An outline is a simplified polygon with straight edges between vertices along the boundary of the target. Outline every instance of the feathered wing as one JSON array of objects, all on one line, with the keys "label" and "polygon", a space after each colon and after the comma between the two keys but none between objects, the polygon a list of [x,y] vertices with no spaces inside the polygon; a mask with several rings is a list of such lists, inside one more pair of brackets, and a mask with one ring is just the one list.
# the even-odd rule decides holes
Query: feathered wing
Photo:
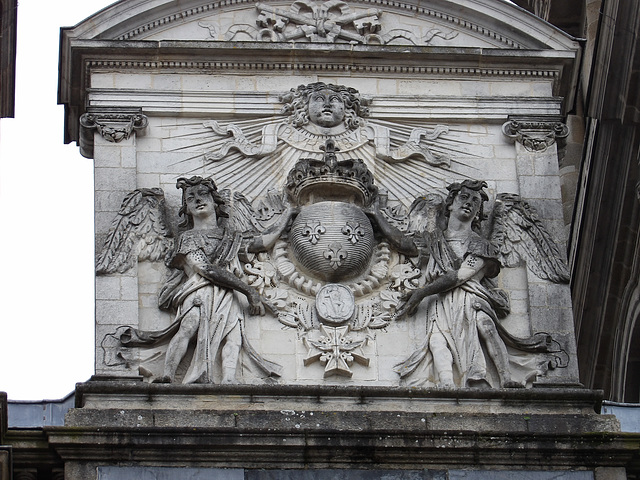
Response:
[{"label": "feathered wing", "polygon": [[97,274],[123,273],[133,267],[137,261],[158,261],[163,259],[172,246],[171,232],[165,221],[165,209],[164,192],[158,188],[151,189],[137,189],[126,196],[109,230],[101,252],[96,263],[96,270]]},{"label": "feathered wing", "polygon": [[569,279],[569,271],[563,256],[560,252],[557,245],[539,218],[535,210],[517,195],[513,194],[498,194],[494,208],[491,241],[498,247],[503,265],[507,267],[520,266],[524,261],[528,267],[537,277],[557,283],[567,283]]},{"label": "feathered wing", "polygon": [[277,221],[280,215],[285,211],[286,207],[281,197],[273,192],[270,191],[265,198],[261,198],[257,205],[253,205],[243,194],[225,189],[220,192],[228,206],[226,210],[228,217],[225,224],[232,230],[246,234],[258,234],[264,231]]}]

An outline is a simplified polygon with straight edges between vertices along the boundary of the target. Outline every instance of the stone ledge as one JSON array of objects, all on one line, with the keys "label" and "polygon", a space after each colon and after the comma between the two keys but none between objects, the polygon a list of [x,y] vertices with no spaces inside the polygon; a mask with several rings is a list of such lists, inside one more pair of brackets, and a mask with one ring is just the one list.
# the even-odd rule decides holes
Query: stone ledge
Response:
[{"label": "stone ledge", "polygon": [[453,465],[462,469],[544,471],[589,471],[601,467],[619,468],[637,464],[640,447],[640,435],[621,435],[616,417],[594,413],[600,408],[602,392],[573,387],[489,390],[471,389],[456,390],[350,386],[260,385],[193,385],[147,384],[136,378],[121,380],[94,377],[92,381],[76,385],[76,409],[69,410],[64,427],[44,428],[50,447],[69,465],[82,465],[83,472],[95,472],[100,465],[150,465],[167,467],[269,469],[448,469]]},{"label": "stone ledge", "polygon": [[519,412],[533,412],[540,408],[547,412],[553,411],[565,413],[592,413],[601,411],[602,392],[580,388],[576,385],[558,386],[547,386],[542,384],[529,389],[477,389],[473,388],[453,389],[372,386],[252,384],[230,385],[196,384],[155,384],[143,383],[137,376],[128,380],[95,377],[90,382],[76,384],[76,408],[109,408],[110,403],[115,408],[127,406],[145,408],[172,408],[183,409],[185,399],[213,408],[219,409],[225,405],[242,403],[245,409],[252,409],[249,405],[259,405],[261,409],[274,402],[278,410],[285,409],[287,404],[302,406],[306,404],[326,407],[327,402],[339,402],[340,410],[370,408],[377,410],[411,410],[428,411],[436,407],[440,409],[446,404],[468,408],[475,406],[486,405],[486,413],[496,413],[509,408],[517,408]]},{"label": "stone ledge", "polygon": [[47,429],[50,444],[65,461],[79,461],[98,464],[151,464],[161,466],[212,466],[255,468],[443,468],[453,465],[459,468],[521,468],[546,470],[557,469],[594,468],[600,466],[625,466],[637,458],[638,438],[630,439],[611,433],[594,433],[575,435],[564,435],[522,433],[490,433],[435,431],[418,434],[400,428],[383,432],[354,432],[334,431],[330,432],[224,431],[208,428],[87,428],[52,427]]}]

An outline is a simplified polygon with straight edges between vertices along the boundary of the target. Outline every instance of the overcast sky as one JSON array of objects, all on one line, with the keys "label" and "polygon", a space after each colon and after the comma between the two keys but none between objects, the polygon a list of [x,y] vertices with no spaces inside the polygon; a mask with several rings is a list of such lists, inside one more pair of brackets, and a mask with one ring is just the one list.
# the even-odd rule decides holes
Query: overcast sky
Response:
[{"label": "overcast sky", "polygon": [[81,157],[75,144],[63,145],[64,108],[57,105],[57,76],[60,27],[74,25],[113,2],[109,0],[20,0],[18,10],[17,64],[15,119],[0,119],[0,219],[2,227],[0,238],[1,271],[0,286],[0,388],[13,400],[61,399],[74,389],[75,383],[88,380],[94,371],[93,204],[93,160]]}]

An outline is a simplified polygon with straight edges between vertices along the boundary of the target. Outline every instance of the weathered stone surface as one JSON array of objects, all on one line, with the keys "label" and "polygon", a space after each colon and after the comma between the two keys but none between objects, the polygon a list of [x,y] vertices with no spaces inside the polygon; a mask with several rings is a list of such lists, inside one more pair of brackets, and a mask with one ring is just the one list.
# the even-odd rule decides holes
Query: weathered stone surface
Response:
[{"label": "weathered stone surface", "polygon": [[[126,244],[127,262],[108,272],[99,265],[95,380],[77,387],[77,408],[69,412],[65,426],[45,430],[49,444],[64,461],[66,478],[117,480],[145,475],[170,478],[178,467],[187,479],[210,475],[249,479],[327,478],[450,479],[515,478],[584,480],[617,472],[636,454],[612,417],[596,415],[600,395],[577,388],[574,333],[562,256],[565,238],[556,143],[567,135],[559,119],[573,103],[571,84],[579,57],[579,43],[511,4],[492,0],[452,0],[342,3],[303,2],[203,4],[200,0],[133,0],[111,6],[90,21],[63,32],[59,101],[67,106],[67,140],[82,140],[84,154],[96,157],[96,233],[100,245]],[[482,222],[479,206],[444,205],[409,216],[414,200],[429,202],[468,179],[477,179],[487,197],[478,201],[489,218]],[[430,374],[414,374],[434,388],[407,388],[395,366],[424,361]],[[156,221],[167,214],[167,249],[148,256]],[[547,345],[532,353],[504,332],[523,338],[542,332]],[[122,107],[143,115],[127,128],[110,128]],[[552,354],[516,380],[514,361]],[[164,203],[143,207],[128,200],[164,191]],[[255,358],[283,364],[267,376]],[[456,291],[449,313],[435,299]],[[437,291],[427,288],[448,275],[457,281]],[[531,230],[546,245],[533,252],[528,248]],[[197,191],[208,176],[217,182],[207,193]],[[78,120],[89,109],[107,120],[85,117],[82,132]],[[485,388],[468,388],[468,378],[486,380]],[[490,235],[498,223],[509,245]],[[479,282],[493,276],[502,293]],[[311,218],[316,204],[333,205]],[[505,202],[519,221],[507,222]],[[104,248],[115,259],[124,250]],[[443,329],[450,338],[437,344]],[[473,350],[467,366],[460,359]],[[449,366],[456,376],[441,375]]]},{"label": "weathered stone surface", "polygon": [[[174,385],[146,385],[141,383],[89,382],[78,387],[77,408],[69,412],[66,427],[48,428],[49,441],[67,462],[82,454],[85,461],[96,466],[120,462],[121,466],[144,462],[169,467],[178,465],[195,469],[206,467],[244,469],[245,475],[276,475],[284,469],[355,469],[357,475],[374,475],[390,469],[389,475],[430,475],[422,478],[441,478],[443,468],[450,476],[476,475],[480,478],[492,470],[510,469],[534,479],[546,479],[545,475],[571,475],[567,468],[583,470],[583,475],[593,475],[592,465],[612,464],[611,452],[623,448],[624,438],[611,432],[618,428],[615,418],[595,414],[600,397],[596,391],[537,388],[530,390],[458,390],[454,391],[388,388]],[[319,475],[324,475],[323,470],[312,470]]]}]

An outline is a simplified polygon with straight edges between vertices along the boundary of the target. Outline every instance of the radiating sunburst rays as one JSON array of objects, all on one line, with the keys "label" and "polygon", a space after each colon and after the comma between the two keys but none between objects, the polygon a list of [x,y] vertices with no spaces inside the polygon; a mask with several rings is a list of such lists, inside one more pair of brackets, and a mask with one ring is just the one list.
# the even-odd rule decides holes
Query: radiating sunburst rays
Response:
[{"label": "radiating sunburst rays", "polygon": [[[162,142],[168,150],[182,157],[172,165],[184,175],[198,174],[213,177],[220,188],[229,188],[242,193],[252,201],[265,194],[270,189],[282,190],[289,172],[299,159],[312,157],[320,159],[324,156],[322,151],[311,154],[279,140],[276,150],[262,158],[248,157],[236,150],[232,150],[219,161],[206,161],[205,153],[219,151],[232,137],[218,135],[202,121],[198,122],[190,121],[171,126],[166,132]],[[422,140],[421,145],[426,146],[433,154],[449,156],[450,167],[434,166],[415,158],[395,163],[388,163],[375,158],[375,146],[366,145],[344,153],[337,152],[338,159],[361,158],[374,173],[375,181],[379,188],[387,191],[390,200],[399,200],[407,207],[415,197],[434,191],[442,192],[447,184],[467,178],[476,178],[479,170],[476,166],[478,157],[472,153],[472,142],[465,140],[466,130],[450,127],[448,132],[433,140]],[[255,145],[261,145],[262,131],[265,126],[284,122],[282,117],[269,117],[240,120],[218,121],[223,128],[232,123],[241,129],[246,139]],[[399,123],[391,121],[370,119],[369,123],[386,127],[389,131],[391,147],[397,148],[407,141],[413,129],[420,128],[431,130],[436,126],[414,121]]]}]

